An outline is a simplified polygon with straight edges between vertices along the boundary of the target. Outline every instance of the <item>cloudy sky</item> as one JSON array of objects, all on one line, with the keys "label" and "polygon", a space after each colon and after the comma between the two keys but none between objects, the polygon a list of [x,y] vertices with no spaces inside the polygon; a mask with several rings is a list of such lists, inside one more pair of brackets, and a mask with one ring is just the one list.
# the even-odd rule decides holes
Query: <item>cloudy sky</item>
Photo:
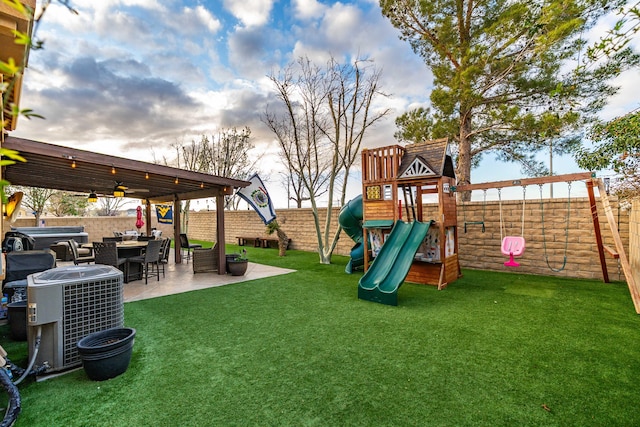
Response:
[{"label": "cloudy sky", "polygon": [[[229,127],[250,127],[257,152],[266,154],[259,170],[274,192],[280,191],[277,175],[276,146],[272,135],[260,120],[268,104],[277,102],[267,75],[303,55],[323,63],[330,55],[345,62],[358,55],[372,59],[382,71],[381,86],[391,97],[379,100],[377,108],[392,108],[392,114],[369,133],[364,146],[370,147],[394,144],[395,117],[408,109],[427,104],[432,80],[429,71],[383,16],[376,0],[344,0],[340,2],[309,0],[72,0],[79,15],[74,15],[56,2],[50,6],[37,32],[37,38],[45,40],[45,49],[32,52],[24,82],[21,107],[33,109],[47,120],[21,120],[12,135],[62,145],[146,161],[173,156],[170,146],[178,141],[187,142]],[[520,177],[518,167],[501,168],[507,176],[495,176],[495,164],[489,158],[474,175],[475,182]],[[628,98],[617,97],[607,114],[611,115],[628,104]],[[574,171],[575,167],[568,161],[557,166],[559,173]],[[276,204],[286,207],[286,200],[279,199]]]}]

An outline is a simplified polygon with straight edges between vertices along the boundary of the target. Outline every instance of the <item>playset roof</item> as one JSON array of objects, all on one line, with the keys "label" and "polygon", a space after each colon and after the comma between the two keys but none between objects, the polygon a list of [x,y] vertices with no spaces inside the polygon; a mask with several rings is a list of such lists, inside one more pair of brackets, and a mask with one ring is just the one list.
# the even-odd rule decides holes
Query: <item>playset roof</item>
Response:
[{"label": "playset roof", "polygon": [[423,169],[427,169],[431,171],[428,176],[438,177],[445,176],[455,178],[455,169],[449,147],[448,138],[433,140],[428,140],[417,143],[409,144],[404,147],[405,151],[400,166],[398,176],[399,178],[408,177],[408,170],[416,165],[418,162],[424,166]]}]

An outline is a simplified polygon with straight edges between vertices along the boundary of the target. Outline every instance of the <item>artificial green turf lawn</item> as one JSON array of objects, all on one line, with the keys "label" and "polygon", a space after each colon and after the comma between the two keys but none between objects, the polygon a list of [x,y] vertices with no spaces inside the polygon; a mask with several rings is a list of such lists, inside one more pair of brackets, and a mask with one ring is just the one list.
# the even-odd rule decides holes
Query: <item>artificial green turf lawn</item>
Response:
[{"label": "artificial green turf lawn", "polygon": [[[359,274],[347,275],[343,272],[347,258],[334,256],[334,265],[320,265],[316,254],[289,250],[286,258],[278,258],[276,249],[248,248],[250,260],[299,270],[292,274],[125,304],[125,324],[138,329],[133,356],[127,373],[106,382],[91,382],[81,370],[39,384],[29,380],[20,386],[24,407],[16,426],[416,426],[530,426],[640,425],[640,386],[640,318],[636,315],[625,284],[464,270],[464,277],[441,292],[430,286],[405,284],[400,288],[397,308],[356,299]],[[7,327],[1,327],[0,338],[12,357],[25,367],[26,345],[9,341]],[[237,246],[229,246],[228,252],[237,252]]]}]

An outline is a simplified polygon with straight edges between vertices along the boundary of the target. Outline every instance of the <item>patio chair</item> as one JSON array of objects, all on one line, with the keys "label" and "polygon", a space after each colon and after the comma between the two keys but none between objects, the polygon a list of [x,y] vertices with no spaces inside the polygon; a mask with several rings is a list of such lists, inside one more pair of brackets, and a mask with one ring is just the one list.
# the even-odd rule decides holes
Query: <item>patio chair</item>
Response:
[{"label": "patio chair", "polygon": [[75,265],[94,262],[95,260],[94,256],[89,251],[89,255],[79,255],[79,248],[78,244],[75,240],[71,239],[69,241],[69,247],[72,257],[72,259]]},{"label": "patio chair", "polygon": [[170,238],[166,238],[161,240],[162,243],[160,251],[160,259],[159,259],[162,270],[163,277],[165,277],[165,265],[168,265],[169,261],[169,254],[170,250],[171,240]]},{"label": "patio chair", "polygon": [[163,242],[159,240],[153,240],[149,241],[144,254],[139,256],[128,258],[128,264],[138,263],[142,265],[144,278],[147,285],[149,276],[153,277],[155,276],[159,282],[160,248]]},{"label": "patio chair", "polygon": [[194,249],[193,254],[193,270],[194,274],[197,273],[218,272],[218,247],[217,242],[213,247],[208,249],[198,248]]},{"label": "patio chair", "polygon": [[190,244],[187,236],[185,233],[181,233],[180,236],[180,241],[181,251],[186,251],[187,257],[187,263],[190,259],[192,250],[198,248],[202,248],[202,244]]},{"label": "patio chair", "polygon": [[123,271],[125,280],[127,282],[128,273],[127,268],[127,258],[119,258],[115,241],[106,241],[104,242],[93,242],[93,246],[95,262],[97,264],[109,265],[114,266]]}]

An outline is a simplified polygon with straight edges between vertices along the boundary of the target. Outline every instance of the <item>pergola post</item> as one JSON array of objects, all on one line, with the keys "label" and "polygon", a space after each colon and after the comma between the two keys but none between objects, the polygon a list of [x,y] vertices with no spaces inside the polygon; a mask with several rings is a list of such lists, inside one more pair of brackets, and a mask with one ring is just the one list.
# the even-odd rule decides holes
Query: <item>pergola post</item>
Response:
[{"label": "pergola post", "polygon": [[216,237],[218,245],[218,271],[220,275],[226,274],[226,259],[225,240],[224,213],[224,209],[225,205],[224,200],[224,194],[220,194],[216,196]]}]

